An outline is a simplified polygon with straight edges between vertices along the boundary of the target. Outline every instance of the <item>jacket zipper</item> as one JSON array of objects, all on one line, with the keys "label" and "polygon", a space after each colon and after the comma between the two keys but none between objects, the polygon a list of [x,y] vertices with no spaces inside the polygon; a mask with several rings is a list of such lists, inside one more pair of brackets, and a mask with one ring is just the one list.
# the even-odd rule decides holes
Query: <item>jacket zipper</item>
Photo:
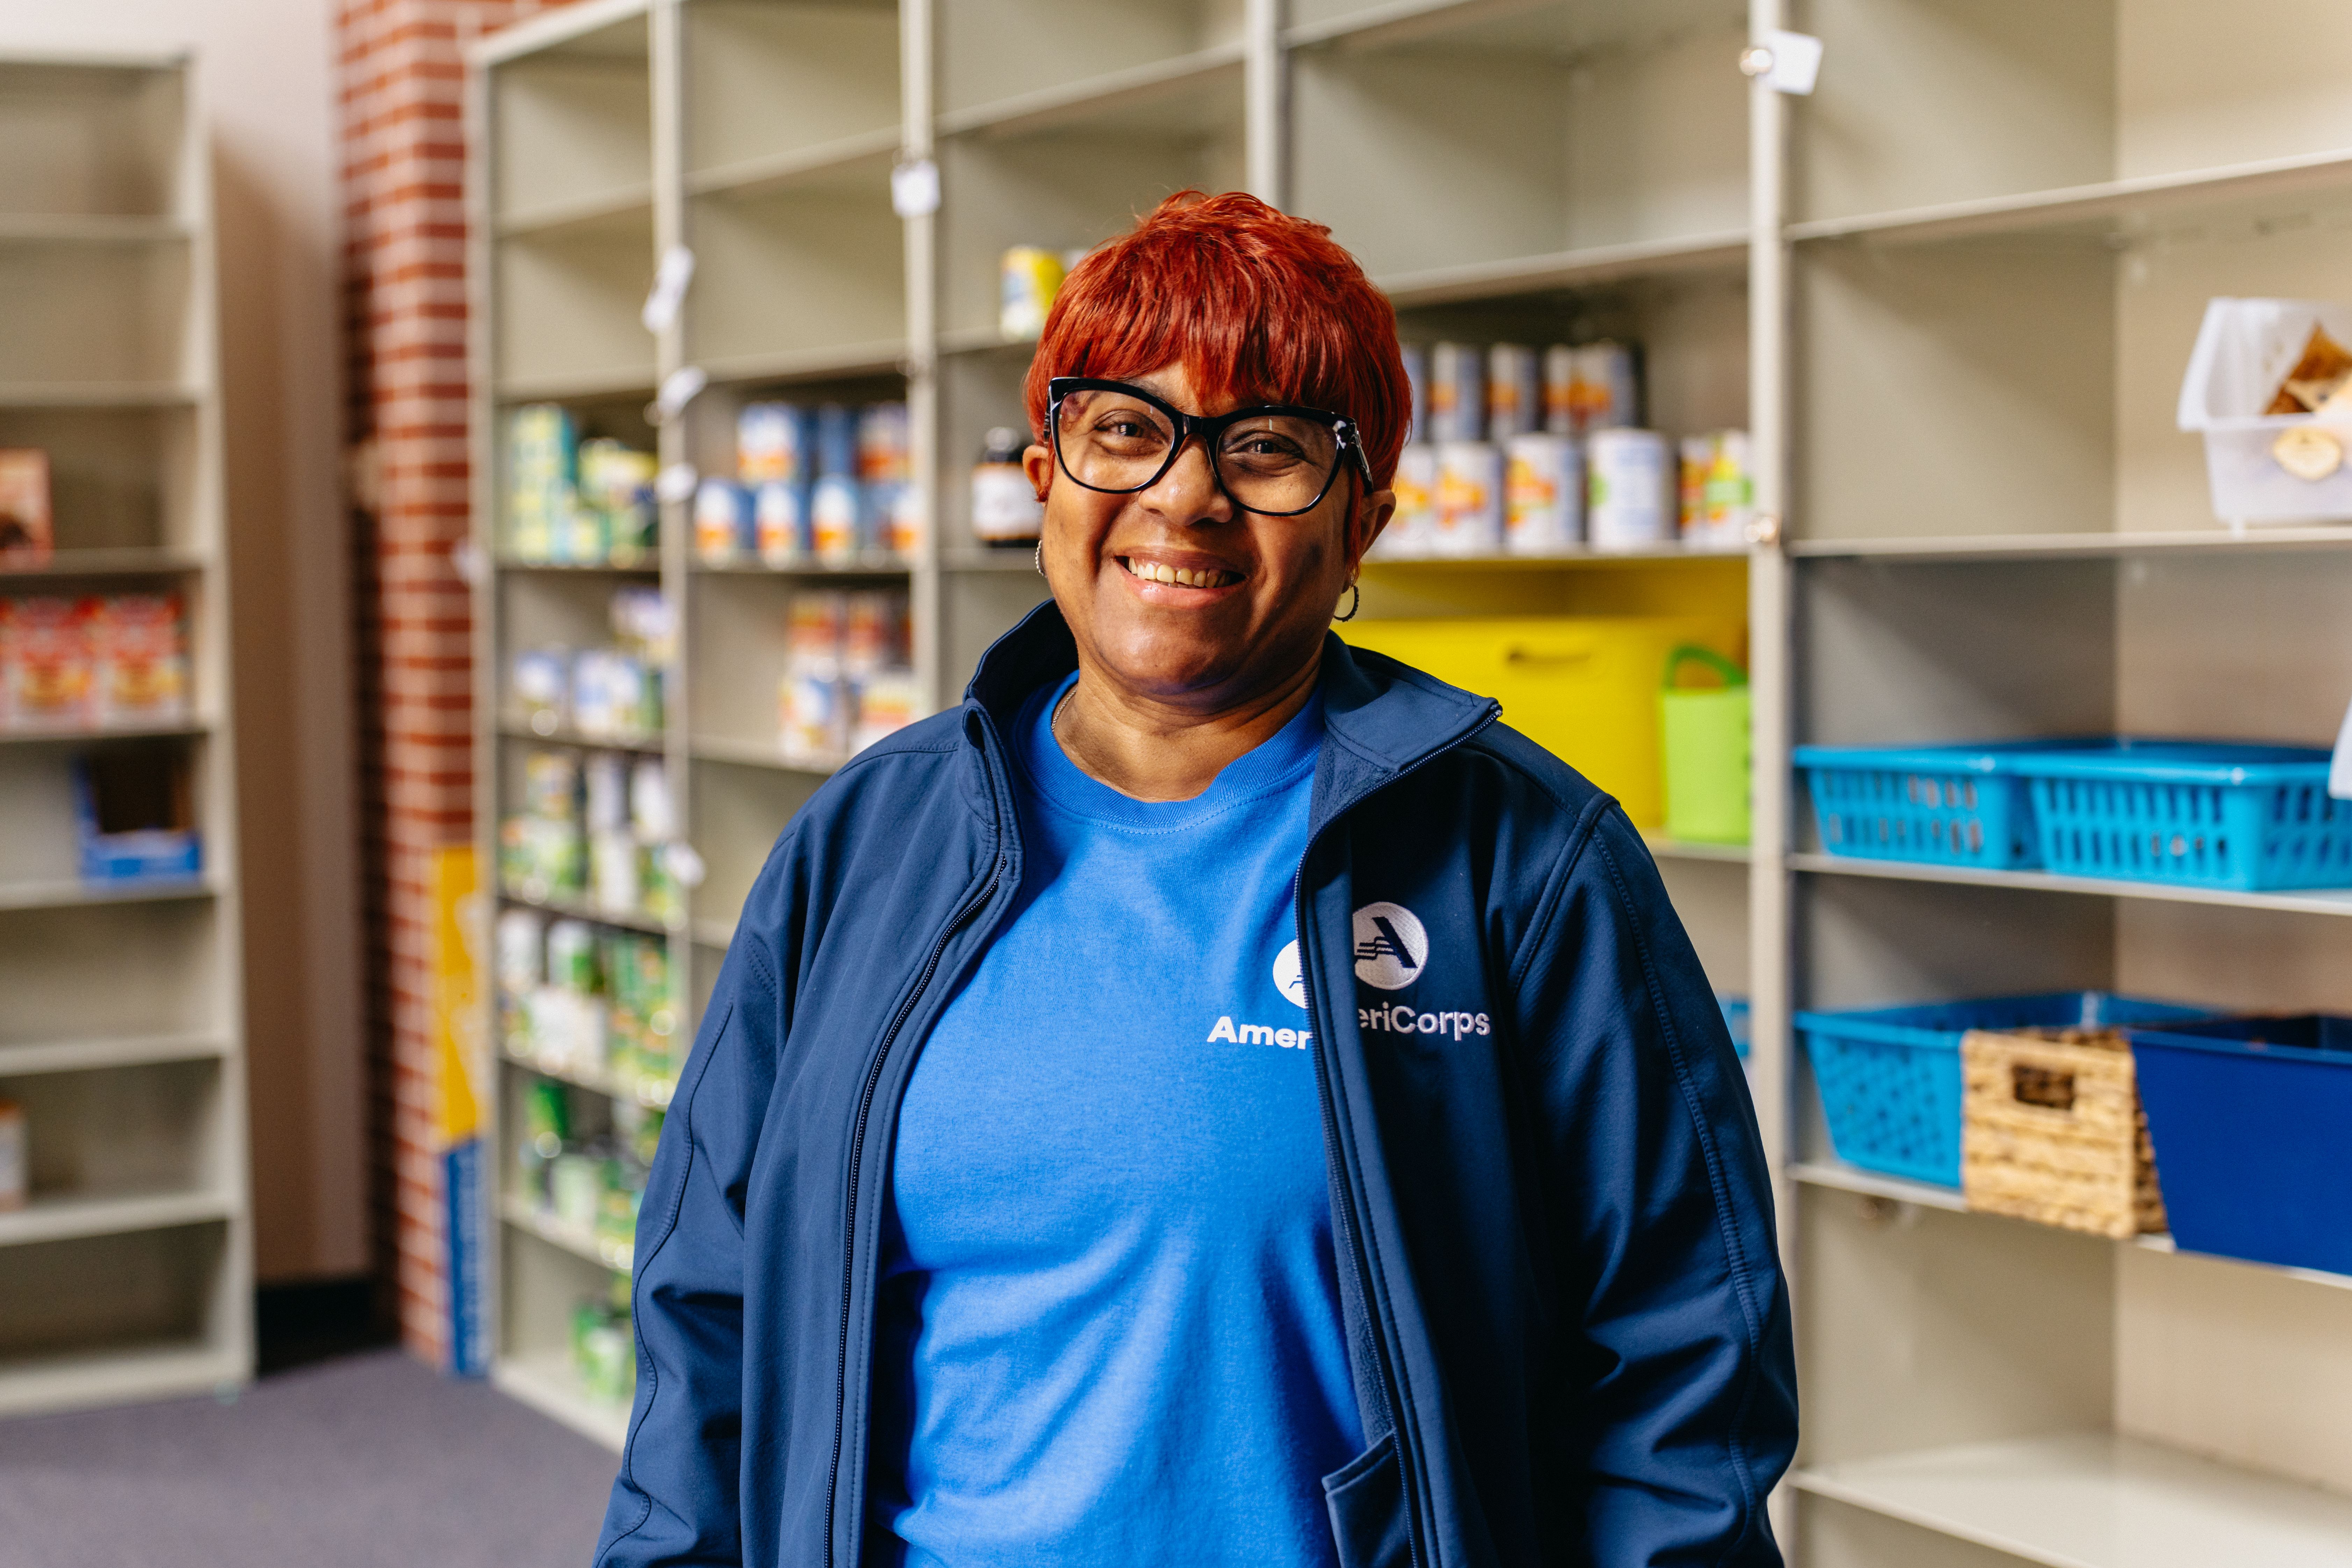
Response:
[{"label": "jacket zipper", "polygon": [[825,1561],[834,1564],[839,1476],[845,1435],[847,1369],[856,1256],[856,1213],[862,1172],[863,1151],[872,1104],[880,1079],[899,1031],[927,989],[954,936],[992,897],[1006,864],[1000,831],[1000,846],[987,880],[976,895],[959,909],[934,945],[916,984],[892,1020],[867,1074],[861,1095],[850,1156],[845,1229],[845,1268],[836,1378],[836,1418],[829,1483]]},{"label": "jacket zipper", "polygon": [[[1356,1223],[1352,1185],[1340,1153],[1341,1142],[1331,1070],[1320,1048],[1314,1055],[1328,1173],[1337,1190],[1333,1218],[1346,1245],[1359,1289],[1363,1292],[1367,1331],[1377,1361],[1376,1379],[1397,1451],[1401,1486],[1406,1504],[1409,1562],[1417,1568],[1424,1562],[1417,1483],[1402,1443],[1405,1416],[1375,1300],[1374,1276]],[[1308,909],[1302,896],[1305,868],[1322,836],[1340,821],[1345,813],[1336,815],[1309,841],[1293,880],[1293,899],[1302,957],[1320,951],[1310,939]],[[1500,712],[1494,710],[1452,743],[1424,756],[1402,769],[1379,787],[1389,787],[1495,722]],[[1321,1044],[1335,1049],[1328,1026],[1321,1031]],[[1320,987],[1309,987],[1309,1000],[1320,1000]]]}]

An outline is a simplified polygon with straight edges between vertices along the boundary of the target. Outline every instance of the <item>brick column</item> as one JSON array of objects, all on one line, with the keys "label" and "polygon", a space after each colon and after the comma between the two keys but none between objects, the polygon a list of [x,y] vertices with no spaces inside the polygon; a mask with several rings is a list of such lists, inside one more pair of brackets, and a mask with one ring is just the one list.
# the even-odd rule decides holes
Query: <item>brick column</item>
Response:
[{"label": "brick column", "polygon": [[469,532],[463,46],[477,36],[565,0],[338,0],[353,493],[358,587],[369,963],[372,1160],[379,1278],[394,1287],[402,1338],[413,1353],[438,1364],[444,1361],[445,1261],[440,1169],[431,1141],[434,1109],[427,865],[434,849],[472,836],[471,605],[448,552]]}]

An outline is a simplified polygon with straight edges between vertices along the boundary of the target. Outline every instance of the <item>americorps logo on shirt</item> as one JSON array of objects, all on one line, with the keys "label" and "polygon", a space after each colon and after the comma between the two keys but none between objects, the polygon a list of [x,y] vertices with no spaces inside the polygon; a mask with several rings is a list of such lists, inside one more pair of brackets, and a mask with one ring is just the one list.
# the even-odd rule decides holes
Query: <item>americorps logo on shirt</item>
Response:
[{"label": "americorps logo on shirt", "polygon": [[[1313,1041],[1312,1030],[1275,1025],[1236,1024],[1231,1016],[1221,1016],[1208,1033],[1208,1043],[1267,1044],[1285,1048],[1308,1048]],[[1297,942],[1294,940],[1280,950],[1274,962],[1272,975],[1283,996],[1302,1010],[1308,1005]]]}]

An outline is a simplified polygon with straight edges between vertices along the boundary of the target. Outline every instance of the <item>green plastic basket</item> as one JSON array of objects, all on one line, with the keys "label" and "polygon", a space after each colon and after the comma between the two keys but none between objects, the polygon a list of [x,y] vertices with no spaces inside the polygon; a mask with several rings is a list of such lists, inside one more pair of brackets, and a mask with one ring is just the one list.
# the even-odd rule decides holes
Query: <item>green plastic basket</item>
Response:
[{"label": "green plastic basket", "polygon": [[[1750,697],[1747,674],[1736,663],[1707,648],[1685,644],[1669,654],[1659,700],[1665,826],[1669,837],[1694,842],[1747,844],[1750,835]],[[1674,684],[1682,664],[1694,661],[1716,672],[1725,681],[1721,688],[1677,688]]]}]

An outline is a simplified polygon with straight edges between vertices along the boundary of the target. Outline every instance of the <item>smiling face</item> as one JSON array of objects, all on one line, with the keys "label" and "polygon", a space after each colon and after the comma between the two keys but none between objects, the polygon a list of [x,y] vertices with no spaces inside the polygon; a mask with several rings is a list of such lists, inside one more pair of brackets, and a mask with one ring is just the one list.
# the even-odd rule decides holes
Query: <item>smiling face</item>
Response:
[{"label": "smiling face", "polygon": [[[1391,491],[1366,493],[1351,467],[1311,510],[1294,517],[1267,516],[1242,510],[1220,489],[1200,443],[1193,440],[1150,489],[1123,495],[1086,489],[1061,472],[1048,446],[1032,446],[1024,458],[1027,476],[1045,495],[1042,558],[1051,588],[1076,640],[1084,680],[1099,680],[1127,700],[1214,714],[1285,685],[1318,657],[1324,633],[1363,554],[1393,509]],[[1241,405],[1243,398],[1200,399],[1184,367],[1172,364],[1127,380],[1187,413],[1213,416]]]}]

